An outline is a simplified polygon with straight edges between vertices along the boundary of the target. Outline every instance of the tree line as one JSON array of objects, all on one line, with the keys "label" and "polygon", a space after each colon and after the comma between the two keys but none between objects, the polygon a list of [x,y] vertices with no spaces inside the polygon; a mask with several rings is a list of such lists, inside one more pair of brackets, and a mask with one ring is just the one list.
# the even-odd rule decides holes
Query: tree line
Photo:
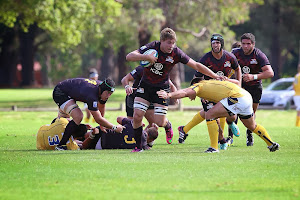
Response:
[{"label": "tree line", "polygon": [[[206,52],[210,50],[210,36],[214,33],[221,33],[225,39],[225,49],[230,50],[231,44],[235,41],[245,32],[255,33],[257,40],[256,46],[264,51],[269,58],[275,74],[274,80],[284,76],[292,76],[296,73],[296,69],[299,58],[300,34],[299,22],[300,9],[299,0],[282,1],[278,0],[231,0],[225,1],[213,0],[209,1],[189,0],[80,0],[58,0],[52,1],[25,0],[21,1],[0,1],[0,87],[29,87],[35,85],[34,62],[39,62],[41,66],[42,85],[50,86],[64,79],[74,77],[86,77],[89,68],[96,68],[99,72],[100,78],[111,77],[117,82],[139,63],[128,63],[125,59],[127,53],[153,40],[159,40],[159,31],[166,27],[170,27],[176,31],[178,39],[177,45],[197,61]],[[190,77],[193,72],[178,64],[171,73],[171,78],[177,87],[180,87],[180,82]],[[21,82],[14,85],[19,63],[22,67],[21,74]]]}]

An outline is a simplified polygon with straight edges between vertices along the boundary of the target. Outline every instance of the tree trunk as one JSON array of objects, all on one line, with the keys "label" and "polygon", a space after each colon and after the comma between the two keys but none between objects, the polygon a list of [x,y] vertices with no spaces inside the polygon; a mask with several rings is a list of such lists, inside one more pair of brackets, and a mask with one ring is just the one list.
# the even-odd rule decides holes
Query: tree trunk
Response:
[{"label": "tree trunk", "polygon": [[273,76],[272,81],[274,81],[280,78],[281,72],[280,68],[281,64],[280,59],[281,56],[280,51],[280,36],[279,32],[280,24],[280,8],[278,2],[274,3],[273,8],[273,30],[271,34],[272,41],[271,44],[271,65],[273,69],[274,73],[274,78]]},{"label": "tree trunk", "polygon": [[119,72],[119,76],[117,81],[119,81],[115,84],[120,84],[121,79],[128,73],[128,66],[126,64],[126,58],[125,60],[126,54],[126,46],[124,45],[122,45],[119,50],[118,55],[118,64]]},{"label": "tree trunk", "polygon": [[28,32],[23,32],[21,29],[19,34],[20,42],[20,57],[22,68],[22,81],[21,85],[24,86],[32,86],[34,83],[34,71],[33,67],[34,63],[34,56],[35,52],[34,47],[34,40],[36,35],[37,27],[36,25],[31,25],[28,30]]},{"label": "tree trunk", "polygon": [[109,77],[113,79],[114,76],[113,75],[114,69],[113,71],[114,65],[114,53],[112,48],[110,47],[106,47],[108,48],[104,48],[103,53],[103,55],[101,59],[102,61],[100,69],[99,79],[102,80]]},{"label": "tree trunk", "polygon": [[17,67],[18,59],[18,55],[16,41],[16,31],[13,29],[1,25],[0,29],[1,31],[1,40],[2,38],[0,57],[0,87],[5,87],[18,86],[18,82],[16,76]]}]

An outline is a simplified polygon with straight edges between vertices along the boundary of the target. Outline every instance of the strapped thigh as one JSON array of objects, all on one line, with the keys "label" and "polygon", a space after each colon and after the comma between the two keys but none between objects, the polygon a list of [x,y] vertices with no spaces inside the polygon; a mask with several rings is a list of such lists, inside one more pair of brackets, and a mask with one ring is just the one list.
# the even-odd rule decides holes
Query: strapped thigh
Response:
[{"label": "strapped thigh", "polygon": [[70,115],[73,110],[77,108],[79,108],[79,106],[77,104],[73,104],[69,106],[66,108],[66,113]]},{"label": "strapped thigh", "polygon": [[145,112],[148,110],[149,105],[148,105],[145,103],[140,102],[138,101],[134,101],[134,109],[138,109]]},{"label": "strapped thigh", "polygon": [[161,107],[155,106],[154,109],[154,114],[157,115],[166,115],[168,110],[168,107]]}]

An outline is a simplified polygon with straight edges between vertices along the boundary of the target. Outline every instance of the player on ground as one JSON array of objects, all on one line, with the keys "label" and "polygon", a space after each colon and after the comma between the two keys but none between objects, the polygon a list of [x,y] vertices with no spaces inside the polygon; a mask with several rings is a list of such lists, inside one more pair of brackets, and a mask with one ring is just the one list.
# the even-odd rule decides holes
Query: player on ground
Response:
[{"label": "player on ground", "polygon": [[211,142],[211,146],[204,152],[209,153],[213,153],[218,152],[218,127],[217,123],[215,119],[222,117],[229,117],[234,115],[238,115],[243,124],[249,129],[258,135],[262,139],[267,143],[268,149],[272,152],[278,150],[280,146],[278,143],[272,141],[269,135],[263,126],[256,124],[254,117],[252,105],[252,99],[250,94],[245,90],[241,88],[237,85],[239,81],[232,79],[227,79],[230,81],[206,80],[202,80],[202,82],[200,78],[196,78],[191,81],[192,86],[188,88],[176,91],[177,92],[168,93],[162,90],[157,93],[161,98],[168,99],[170,98],[177,99],[188,97],[193,101],[197,96],[199,97],[217,103],[210,109],[209,109],[205,116],[206,121]]},{"label": "player on ground", "polygon": [[[134,105],[134,100],[137,88],[143,75],[144,70],[145,68],[141,66],[139,66],[122,78],[121,82],[125,89],[127,95],[125,100],[126,102],[126,108],[127,118],[132,119],[133,119],[133,115],[134,111],[133,107]],[[148,109],[145,114],[145,117],[149,123],[150,124],[154,123],[154,107],[152,103],[151,102]],[[172,92],[177,90],[177,89],[170,79],[169,81],[170,89]],[[168,140],[168,136],[167,131],[169,130],[165,128],[166,134],[166,139],[168,144],[171,144],[172,140]],[[130,86],[130,82],[133,82],[132,86]]]},{"label": "player on ground", "polygon": [[[224,40],[221,34],[213,34],[210,40],[211,44],[211,51],[207,53],[201,58],[199,62],[206,66],[208,66],[211,70],[217,74],[230,78],[234,73],[236,78],[239,82],[239,85],[241,85],[241,70],[238,64],[236,57],[231,53],[223,49],[224,47]],[[187,125],[178,127],[179,135],[178,143],[184,143],[189,131],[195,126],[205,120],[205,113],[216,103],[208,101],[204,99],[200,99],[204,110],[199,111]],[[226,118],[220,118],[220,149],[225,150],[227,149],[227,144],[225,139],[222,134],[225,127],[225,122]],[[239,130],[235,123],[227,120],[227,122],[231,130],[237,135],[239,134]],[[212,79],[210,77],[206,76],[201,73],[197,71],[195,74],[195,77],[202,77],[206,80]]]},{"label": "player on ground", "polygon": [[[144,73],[139,86],[137,90],[134,102],[134,107],[133,126],[137,143],[136,148],[131,152],[139,152],[141,149],[140,140],[142,133],[142,120],[151,102],[154,104],[154,109],[155,121],[158,126],[167,128],[167,135],[169,143],[172,141],[173,133],[171,125],[167,119],[166,116],[168,108],[168,102],[165,100],[157,96],[156,92],[162,89],[167,91],[169,87],[169,73],[176,64],[180,62],[213,78],[221,78],[219,76],[200,63],[196,62],[188,56],[180,49],[176,45],[176,34],[171,28],[166,28],[161,31],[160,41],[154,41],[143,46],[139,49],[131,52],[125,57],[129,61],[139,61],[146,60],[153,64],[144,69]],[[149,49],[155,49],[158,53],[158,58],[154,56],[154,53],[147,55],[142,54]]]},{"label": "player on ground", "polygon": [[108,121],[103,117],[105,110],[105,104],[108,99],[114,91],[115,83],[111,79],[107,79],[103,81],[98,81],[81,78],[76,78],[72,79],[69,79],[61,82],[54,88],[53,93],[53,99],[59,108],[58,117],[70,118],[71,115],[72,119],[67,125],[63,136],[59,144],[56,148],[56,150],[66,150],[66,143],[69,139],[72,134],[76,132],[83,118],[83,114],[81,110],[76,103],[76,101],[87,103],[88,107],[96,122],[102,126],[111,129],[115,130],[118,132],[122,132],[124,126],[118,125],[114,125]]},{"label": "player on ground", "polygon": [[298,72],[295,77],[295,80],[293,84],[293,88],[295,92],[295,96],[293,97],[295,105],[296,105],[297,114],[296,119],[296,126],[299,127],[300,127],[300,64],[298,64]]},{"label": "player on ground", "polygon": [[[253,109],[255,114],[258,107],[261,97],[262,93],[262,79],[273,78],[274,74],[273,70],[267,57],[262,51],[255,47],[255,36],[251,33],[244,33],[241,37],[241,48],[233,49],[232,53],[236,56],[241,67],[242,73],[242,87],[250,93],[253,99]],[[253,141],[254,143],[252,132],[251,130],[247,129],[247,146],[253,146]]]}]

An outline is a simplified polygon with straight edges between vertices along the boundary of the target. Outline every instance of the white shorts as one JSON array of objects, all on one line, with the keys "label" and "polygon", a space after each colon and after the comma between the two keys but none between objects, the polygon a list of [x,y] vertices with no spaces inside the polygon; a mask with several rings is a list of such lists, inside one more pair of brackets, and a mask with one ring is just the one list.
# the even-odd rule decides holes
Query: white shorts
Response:
[{"label": "white shorts", "polygon": [[222,99],[220,102],[224,107],[230,111],[235,114],[243,115],[248,116],[246,115],[251,115],[253,114],[253,110],[252,106],[253,102],[251,95],[247,92],[243,97],[236,98],[232,98],[230,97]]},{"label": "white shorts", "polygon": [[297,111],[300,111],[300,96],[294,96],[293,98],[296,108]]}]

